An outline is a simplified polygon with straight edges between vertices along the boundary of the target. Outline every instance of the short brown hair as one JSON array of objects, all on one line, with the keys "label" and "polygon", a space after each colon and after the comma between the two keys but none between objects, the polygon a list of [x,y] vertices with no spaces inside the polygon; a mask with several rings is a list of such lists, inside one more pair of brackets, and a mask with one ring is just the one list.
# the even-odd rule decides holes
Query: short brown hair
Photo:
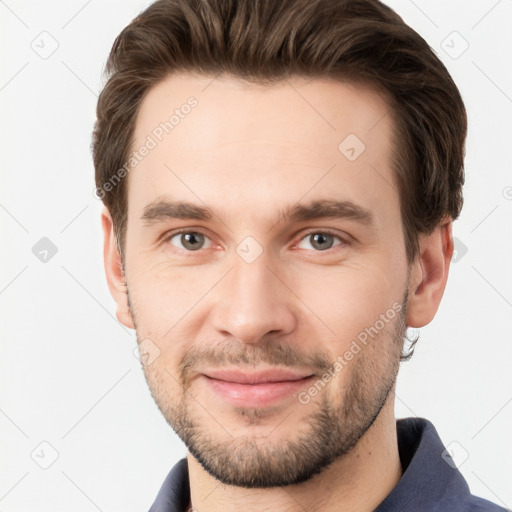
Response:
[{"label": "short brown hair", "polygon": [[375,0],[158,0],[143,11],[116,38],[106,64],[107,81],[99,97],[92,144],[97,192],[112,215],[119,250],[123,258],[127,216],[126,180],[121,179],[116,186],[105,186],[125,163],[133,142],[134,127],[140,106],[149,89],[173,72],[192,71],[213,74],[226,73],[250,82],[269,83],[292,76],[323,77],[368,84],[383,92],[390,105],[394,130],[393,167],[397,177],[406,250],[409,261],[413,261],[418,252],[418,233],[430,233],[447,215],[456,220],[461,211],[467,117],[462,98],[447,69],[422,37],[411,28],[389,7]]}]

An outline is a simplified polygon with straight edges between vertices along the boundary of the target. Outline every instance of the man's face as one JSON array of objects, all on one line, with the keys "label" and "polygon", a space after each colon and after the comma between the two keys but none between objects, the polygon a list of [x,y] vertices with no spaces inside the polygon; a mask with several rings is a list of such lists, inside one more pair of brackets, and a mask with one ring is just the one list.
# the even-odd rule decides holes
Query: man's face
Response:
[{"label": "man's face", "polygon": [[[392,126],[386,101],[371,89],[324,80],[293,79],[268,86],[245,85],[233,78],[184,74],[166,79],[148,92],[137,119],[133,150],[145,144],[149,137],[157,143],[129,174],[125,271],[130,307],[141,349],[151,354],[144,370],[151,392],[162,413],[204,468],[221,482],[250,487],[265,487],[303,482],[351,449],[366,432],[383,407],[390,408],[404,332],[409,268],[406,257],[396,180],[390,166]],[[283,384],[223,384],[206,376],[216,370],[240,370],[244,373],[276,368],[292,370],[305,379],[285,388]],[[212,210],[213,215],[207,219],[173,217],[169,203],[181,201]],[[317,200],[343,203],[317,218],[301,208]],[[198,101],[194,107],[181,109],[170,133],[157,129],[192,96]],[[291,209],[303,215],[286,216]]]}]

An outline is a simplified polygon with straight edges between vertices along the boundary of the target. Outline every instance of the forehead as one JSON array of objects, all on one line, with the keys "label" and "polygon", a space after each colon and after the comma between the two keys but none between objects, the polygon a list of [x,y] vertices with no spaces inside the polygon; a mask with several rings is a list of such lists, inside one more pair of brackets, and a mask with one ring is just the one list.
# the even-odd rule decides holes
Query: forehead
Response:
[{"label": "forehead", "polygon": [[[347,195],[346,199],[359,199],[368,203],[374,199],[396,201],[396,183],[391,167],[392,124],[389,105],[384,96],[370,87],[327,79],[294,77],[268,85],[246,83],[236,78],[224,75],[216,77],[189,73],[183,73],[167,77],[149,91],[141,105],[135,127],[132,150],[139,154],[128,176],[128,209],[140,212],[149,201],[165,193],[226,208],[240,203],[246,212],[251,208],[254,214],[263,199],[268,206],[282,205],[285,195],[295,202],[306,195],[311,199]],[[228,196],[233,203],[226,204]]]},{"label": "forehead", "polygon": [[[142,103],[136,120],[135,141],[142,141],[145,136],[152,134],[155,139],[163,138],[170,144],[179,145],[179,150],[218,149],[218,143],[231,142],[249,137],[267,136],[270,131],[277,136],[277,129],[286,127],[288,131],[282,134],[283,141],[319,144],[321,136],[327,145],[337,141],[350,129],[366,142],[379,138],[390,128],[390,108],[384,94],[372,86],[359,83],[342,82],[324,78],[306,78],[297,76],[268,85],[249,83],[230,75],[211,76],[194,73],[181,73],[168,76],[150,89]],[[197,148],[196,138],[189,138],[191,129],[201,138],[201,148]],[[320,136],[310,140],[309,135],[315,132]],[[379,125],[375,138],[370,134]],[[189,117],[193,120],[189,122],[181,122]]]}]

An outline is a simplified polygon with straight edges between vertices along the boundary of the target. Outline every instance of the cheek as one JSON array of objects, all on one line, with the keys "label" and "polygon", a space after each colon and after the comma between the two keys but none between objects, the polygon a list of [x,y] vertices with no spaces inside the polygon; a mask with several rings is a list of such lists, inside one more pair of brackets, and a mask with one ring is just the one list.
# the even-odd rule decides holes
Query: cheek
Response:
[{"label": "cheek", "polygon": [[138,271],[131,271],[127,277],[132,311],[136,320],[137,334],[140,340],[148,339],[158,347],[159,354],[157,360],[147,368],[148,375],[157,386],[156,380],[167,383],[177,392],[181,392],[181,386],[175,382],[180,378],[177,369],[191,345],[197,343],[197,337],[207,305],[207,295],[218,279],[217,273],[210,271],[209,273],[192,267],[170,268],[159,265],[139,265]]},{"label": "cheek", "polygon": [[143,371],[151,393],[154,400],[166,418],[170,418],[175,416],[175,408],[179,406],[180,399],[183,395],[183,388],[179,382],[179,378],[174,372],[171,364],[165,364],[161,357],[156,360],[149,366],[144,366]]},{"label": "cheek", "polygon": [[129,273],[128,280],[131,301],[139,327],[146,327],[162,336],[182,320],[186,323],[185,315],[206,296],[218,280],[220,270],[211,266],[209,268],[196,266],[184,266],[171,268],[167,265],[151,264],[140,264]]},{"label": "cheek", "polygon": [[394,315],[393,304],[401,304],[403,291],[402,276],[400,272],[391,272],[375,261],[370,262],[314,270],[314,272],[298,274],[293,278],[293,290],[300,299],[305,315],[313,320],[307,322],[317,329],[317,333],[324,330],[330,339],[336,340],[336,349],[340,350],[366,328],[373,326],[387,311]]}]

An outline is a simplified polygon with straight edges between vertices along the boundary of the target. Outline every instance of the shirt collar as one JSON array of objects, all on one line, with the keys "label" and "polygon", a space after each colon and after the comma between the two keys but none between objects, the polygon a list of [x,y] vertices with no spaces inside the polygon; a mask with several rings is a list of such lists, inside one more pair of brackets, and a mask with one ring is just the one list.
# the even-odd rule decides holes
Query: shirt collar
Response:
[{"label": "shirt collar", "polygon": [[437,510],[447,510],[458,511],[462,500],[470,496],[469,488],[442,442],[433,424],[424,418],[405,418],[397,421],[397,433],[399,454],[403,470],[403,475],[391,492],[381,503],[374,512],[396,512],[410,510],[417,512]]},{"label": "shirt collar", "polygon": [[[433,424],[424,418],[407,418],[397,420],[397,434],[399,454],[403,470],[403,475],[393,490],[381,503],[374,512],[399,512],[403,511],[428,512],[435,510],[449,510],[453,512],[466,510],[464,503],[474,500],[493,507],[485,510],[505,510],[482,499],[471,496],[468,486],[442,442]],[[184,457],[175,465],[167,476],[149,512],[185,512],[190,502],[189,478],[187,461]]]}]

